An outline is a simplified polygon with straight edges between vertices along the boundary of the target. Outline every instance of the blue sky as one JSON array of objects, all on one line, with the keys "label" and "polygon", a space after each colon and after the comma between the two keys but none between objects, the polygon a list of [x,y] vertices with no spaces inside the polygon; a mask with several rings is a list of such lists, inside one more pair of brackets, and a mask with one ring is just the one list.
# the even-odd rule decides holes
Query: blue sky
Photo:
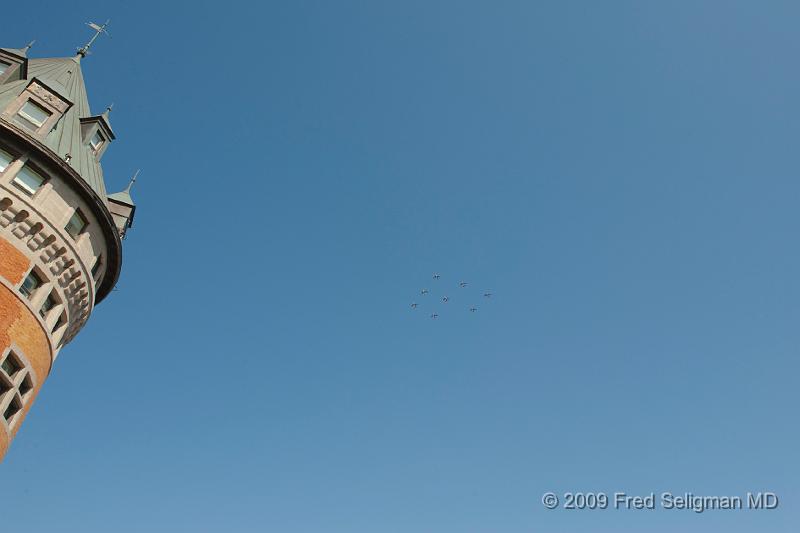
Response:
[{"label": "blue sky", "polygon": [[[88,2],[8,5],[2,46],[20,47],[35,37],[34,57],[68,55],[91,35],[83,22],[111,18],[113,39],[101,39],[83,66],[94,110],[115,102],[112,120],[118,138],[103,158],[109,190],[118,190],[140,166],[137,219],[127,241],[120,288],[99,306],[84,331],[63,353],[2,467],[3,528],[33,532],[505,532],[789,532],[798,524],[798,405],[800,168],[796,143],[800,133],[799,8],[794,2],[356,2]],[[539,500],[545,491],[659,492],[736,495],[773,490],[782,500],[777,511],[546,511]],[[490,288],[496,296],[471,315],[458,291],[436,322],[408,306],[435,271],[448,288],[465,278],[474,292]]]}]

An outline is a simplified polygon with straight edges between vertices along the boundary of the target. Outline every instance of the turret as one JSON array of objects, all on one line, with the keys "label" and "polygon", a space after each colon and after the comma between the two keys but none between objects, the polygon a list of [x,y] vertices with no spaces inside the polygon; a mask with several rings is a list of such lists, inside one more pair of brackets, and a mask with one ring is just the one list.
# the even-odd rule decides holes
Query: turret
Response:
[{"label": "turret", "polygon": [[132,225],[136,207],[130,193],[140,171],[137,170],[126,188],[121,192],[110,194],[108,197],[109,208],[115,221],[116,226],[121,238],[124,239],[127,231]]},{"label": "turret", "polygon": [[107,196],[101,160],[116,137],[110,123],[110,106],[100,115],[91,112],[80,63],[106,26],[91,25],[97,34],[75,56],[43,59],[28,58],[30,46],[20,49],[0,48],[0,459],[5,453],[63,347],[80,332],[97,304],[111,292],[119,276],[122,258],[122,239],[131,226],[135,208],[130,192],[135,177],[124,191]]}]

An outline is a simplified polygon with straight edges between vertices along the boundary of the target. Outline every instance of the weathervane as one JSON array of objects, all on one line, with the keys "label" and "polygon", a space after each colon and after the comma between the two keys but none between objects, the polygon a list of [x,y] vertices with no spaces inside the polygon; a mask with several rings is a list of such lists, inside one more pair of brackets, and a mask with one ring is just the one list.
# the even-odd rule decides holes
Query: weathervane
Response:
[{"label": "weathervane", "polygon": [[77,54],[81,57],[86,57],[90,52],[90,48],[101,33],[103,33],[111,37],[110,33],[107,32],[106,28],[110,22],[109,18],[103,25],[99,25],[95,23],[91,22],[85,24],[94,30],[95,30],[95,35],[89,40],[87,44],[77,50]]}]

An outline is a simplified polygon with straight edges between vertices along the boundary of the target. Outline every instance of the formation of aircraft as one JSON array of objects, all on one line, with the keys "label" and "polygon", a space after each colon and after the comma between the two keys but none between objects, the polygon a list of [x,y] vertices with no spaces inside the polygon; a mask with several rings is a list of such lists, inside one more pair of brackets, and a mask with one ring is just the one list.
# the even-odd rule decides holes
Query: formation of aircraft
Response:
[{"label": "formation of aircraft", "polygon": [[[465,281],[460,281],[457,286],[461,289],[466,289],[469,284]],[[420,289],[420,295],[425,296],[430,295],[430,290],[426,288]],[[443,295],[441,299],[441,303],[448,303],[452,299],[447,295]],[[483,294],[483,298],[491,298],[494,294],[486,290]],[[433,280],[438,281],[442,278],[439,273],[433,273],[432,278]],[[477,312],[478,308],[476,305],[472,305],[467,309],[472,313]],[[430,314],[430,319],[436,319],[440,316],[436,311]],[[417,309],[421,305],[414,301],[411,305],[411,309]],[[469,290],[463,293],[459,291],[459,295],[468,294]]]}]

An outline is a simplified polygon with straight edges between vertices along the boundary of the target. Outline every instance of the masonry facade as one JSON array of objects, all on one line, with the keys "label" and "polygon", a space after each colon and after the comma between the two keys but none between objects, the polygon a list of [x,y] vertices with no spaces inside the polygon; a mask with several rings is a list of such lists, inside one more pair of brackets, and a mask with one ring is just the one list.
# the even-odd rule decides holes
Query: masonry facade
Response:
[{"label": "masonry facade", "polygon": [[81,68],[86,49],[74,57],[28,59],[29,49],[0,48],[0,461],[4,457],[62,349],[79,333],[98,303],[111,292],[119,276],[122,259],[122,240],[132,224],[135,207],[128,188],[112,195],[106,192],[101,160],[115,137],[110,122],[110,108],[98,115],[91,113]]}]

